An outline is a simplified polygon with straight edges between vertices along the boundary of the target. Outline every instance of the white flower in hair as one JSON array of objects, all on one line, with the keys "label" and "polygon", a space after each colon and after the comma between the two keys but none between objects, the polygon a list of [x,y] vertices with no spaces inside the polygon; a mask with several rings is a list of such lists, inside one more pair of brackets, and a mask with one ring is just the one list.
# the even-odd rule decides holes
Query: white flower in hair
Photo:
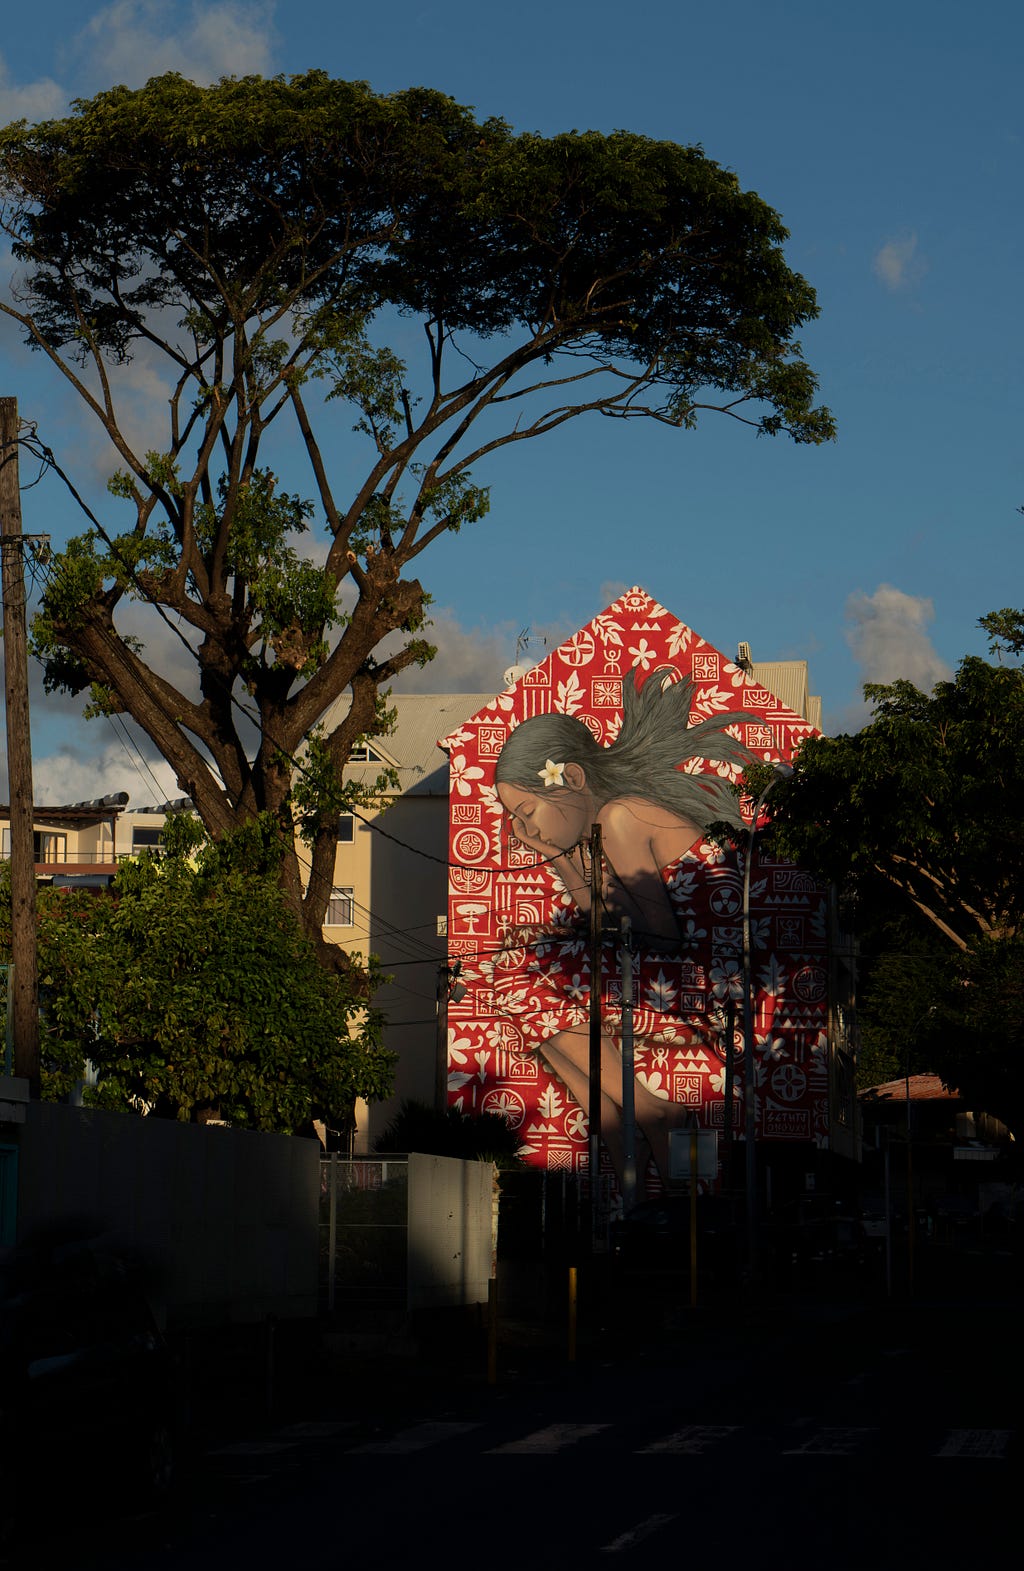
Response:
[{"label": "white flower in hair", "polygon": [[546,788],[552,786],[562,786],[565,767],[564,762],[557,762],[547,759],[544,768],[537,773],[542,780]]}]

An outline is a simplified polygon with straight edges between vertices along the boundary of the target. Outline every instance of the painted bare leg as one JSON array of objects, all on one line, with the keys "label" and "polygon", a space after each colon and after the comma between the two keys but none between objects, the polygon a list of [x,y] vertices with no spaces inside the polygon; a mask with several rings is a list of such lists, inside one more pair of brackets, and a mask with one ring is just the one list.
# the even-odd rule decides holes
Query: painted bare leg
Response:
[{"label": "painted bare leg", "polygon": [[[640,1080],[633,1082],[636,1130],[646,1142],[663,1181],[668,1183],[670,1175],[669,1140],[671,1131],[687,1126],[691,1110],[682,1104],[655,1095]],[[620,1180],[624,1164],[624,1139],[622,1125],[622,1058],[614,1039],[602,1031],[602,1137]],[[583,1108],[589,1105],[589,1033],[584,1029],[559,1033],[541,1044],[540,1052]]]},{"label": "painted bare leg", "polygon": [[[589,1067],[589,1037],[586,1033],[562,1032],[544,1041],[539,1048],[542,1055],[582,1108],[588,1110],[590,1098]],[[621,1115],[621,1060],[611,1039],[602,1034],[602,1068],[601,1135],[616,1173],[621,1183],[624,1164],[624,1148]]]}]

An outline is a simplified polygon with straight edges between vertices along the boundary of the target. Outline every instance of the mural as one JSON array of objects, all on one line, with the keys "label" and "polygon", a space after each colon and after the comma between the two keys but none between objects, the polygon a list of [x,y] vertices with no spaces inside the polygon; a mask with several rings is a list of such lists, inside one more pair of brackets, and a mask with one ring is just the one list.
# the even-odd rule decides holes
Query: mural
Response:
[{"label": "mural", "polygon": [[[449,959],[460,960],[465,996],[449,1005],[449,1096],[456,1105],[503,1113],[517,1127],[529,1162],[579,1172],[588,1162],[590,827],[602,828],[602,901],[611,919],[629,916],[634,935],[633,976],[638,1156],[650,1189],[666,1177],[669,1133],[696,1113],[702,1126],[723,1128],[727,1022],[733,1021],[734,1129],[742,1133],[742,859],[705,838],[706,825],[722,819],[742,824],[740,804],[729,788],[751,759],[787,759],[812,728],[639,588],[624,596],[446,740],[451,780]],[[758,1137],[823,1142],[827,1136],[826,908],[823,890],[796,868],[758,858],[751,889]],[[618,942],[607,940],[602,954],[602,1132],[610,1167],[621,1172],[621,981]]]}]

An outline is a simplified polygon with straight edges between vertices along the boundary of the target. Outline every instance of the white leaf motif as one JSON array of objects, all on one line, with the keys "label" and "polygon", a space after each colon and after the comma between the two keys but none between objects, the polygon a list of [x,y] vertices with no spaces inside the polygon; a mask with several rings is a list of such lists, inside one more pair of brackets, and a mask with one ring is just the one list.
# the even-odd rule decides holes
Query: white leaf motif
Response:
[{"label": "white leaf motif", "polygon": [[581,685],[575,672],[571,672],[565,682],[559,682],[557,689],[556,710],[568,715],[574,714],[582,707],[583,699],[583,693]]}]

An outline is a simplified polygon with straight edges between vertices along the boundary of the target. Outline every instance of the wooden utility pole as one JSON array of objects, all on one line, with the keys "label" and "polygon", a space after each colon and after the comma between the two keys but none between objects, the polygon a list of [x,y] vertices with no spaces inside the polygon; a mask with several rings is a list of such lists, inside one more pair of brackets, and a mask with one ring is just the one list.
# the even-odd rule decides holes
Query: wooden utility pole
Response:
[{"label": "wooden utility pole", "polygon": [[40,1087],[37,944],[32,765],[30,740],[26,608],[18,452],[19,423],[16,398],[0,398],[0,556],[2,576],[7,753],[9,782],[13,984],[10,991],[14,1044],[14,1073],[29,1081],[29,1095],[38,1099]]},{"label": "wooden utility pole", "polygon": [[594,1249],[600,1252],[604,1247],[602,1208],[600,1202],[600,1163],[602,1139],[601,1099],[602,1095],[602,1032],[601,1009],[603,855],[601,824],[592,824],[590,848],[591,863],[589,1039],[589,1162],[591,1205],[591,1236]]},{"label": "wooden utility pole", "polygon": [[635,1205],[637,1180],[636,1163],[635,1072],[633,1013],[632,933],[629,916],[622,916],[620,928],[620,969],[622,1004],[622,1098],[623,1160],[622,1195],[623,1213],[626,1217]]}]

